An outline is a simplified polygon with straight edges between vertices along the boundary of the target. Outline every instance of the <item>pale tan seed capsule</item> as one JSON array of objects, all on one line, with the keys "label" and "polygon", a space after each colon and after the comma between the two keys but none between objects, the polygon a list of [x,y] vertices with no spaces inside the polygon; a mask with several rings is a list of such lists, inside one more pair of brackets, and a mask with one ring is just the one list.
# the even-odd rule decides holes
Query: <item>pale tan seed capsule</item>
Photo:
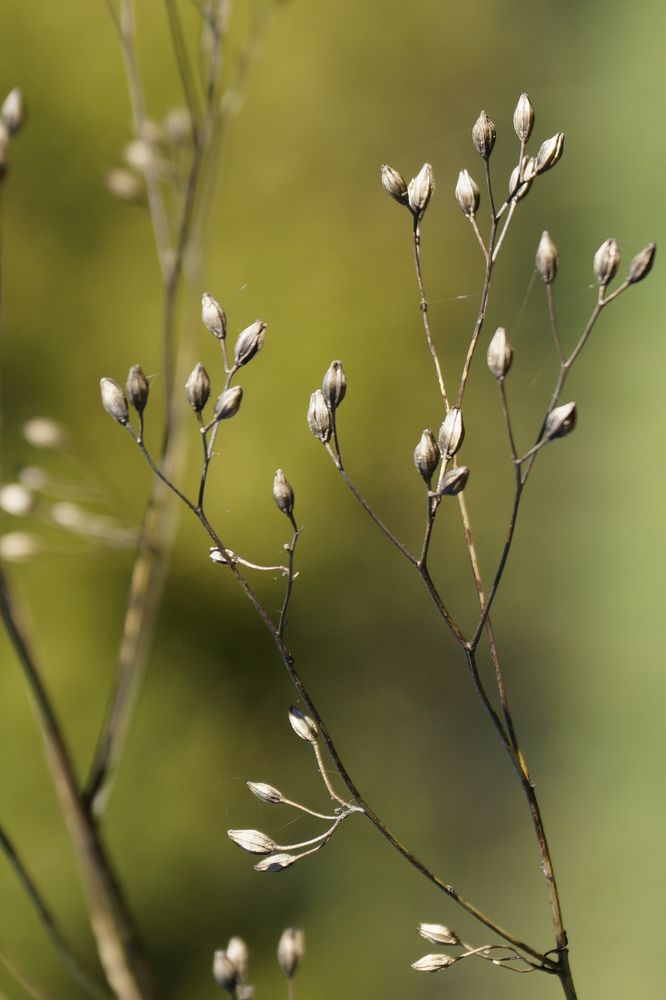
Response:
[{"label": "pale tan seed capsule", "polygon": [[494,123],[491,121],[484,110],[482,110],[472,129],[472,137],[474,145],[477,151],[482,158],[487,161],[492,153],[496,138],[496,131]]},{"label": "pale tan seed capsule", "polygon": [[599,285],[603,288],[615,277],[620,263],[620,253],[617,241],[613,238],[609,238],[601,245],[594,255],[593,264],[594,273]]},{"label": "pale tan seed capsule", "polygon": [[196,413],[200,413],[207,403],[210,393],[210,379],[203,365],[199,362],[195,366],[189,376],[185,385],[186,392],[188,403]]},{"label": "pale tan seed capsule", "polygon": [[283,931],[278,944],[277,953],[278,962],[283,973],[288,979],[292,978],[300,961],[303,957],[305,953],[305,940],[304,933],[301,929],[288,928]]},{"label": "pale tan seed capsule", "polygon": [[384,189],[390,196],[403,205],[408,205],[408,190],[406,181],[400,173],[389,165],[383,164],[381,167],[381,182]]},{"label": "pale tan seed capsule", "polygon": [[278,804],[284,801],[284,796],[278,789],[268,784],[260,782],[252,782],[248,781],[247,785],[253,795],[262,801],[272,804]]},{"label": "pale tan seed capsule", "polygon": [[8,562],[20,563],[26,561],[35,556],[39,555],[41,548],[41,544],[37,537],[28,533],[16,531],[0,535],[0,560]]},{"label": "pale tan seed capsule", "polygon": [[211,333],[219,340],[224,340],[226,335],[226,329],[227,325],[225,312],[216,300],[209,293],[204,292],[202,296],[202,307],[201,311],[202,321],[207,330]]},{"label": "pale tan seed capsule", "polygon": [[520,97],[516,106],[513,117],[513,123],[514,129],[519,140],[523,143],[527,142],[531,134],[534,124],[535,116],[533,107],[527,95],[524,92]]},{"label": "pale tan seed capsule", "polygon": [[513,354],[505,329],[502,327],[498,327],[489,345],[487,355],[487,365],[492,375],[497,379],[504,378],[508,372],[511,366]]},{"label": "pale tan seed capsule", "polygon": [[577,418],[577,412],[576,403],[572,401],[556,407],[547,414],[544,429],[544,438],[550,440],[565,436],[575,429]]},{"label": "pale tan seed capsule", "polygon": [[14,88],[9,93],[5,99],[0,110],[0,117],[11,135],[16,134],[25,120],[25,105],[22,93],[19,88]]},{"label": "pale tan seed capsule", "polygon": [[440,971],[454,964],[456,960],[450,956],[442,954],[430,954],[424,956],[420,959],[412,964],[411,968],[417,971],[432,973]]},{"label": "pale tan seed capsule", "polygon": [[635,256],[631,262],[627,279],[630,284],[637,283],[647,276],[652,268],[656,249],[655,243],[650,243],[641,251]]},{"label": "pale tan seed capsule", "polygon": [[443,456],[448,460],[457,453],[463,443],[465,431],[461,410],[457,407],[451,407],[448,412],[440,428],[439,435],[439,446]]},{"label": "pale tan seed capsule", "polygon": [[289,710],[289,720],[293,730],[303,740],[313,744],[317,742],[318,736],[318,730],[314,721],[308,716],[292,705]]},{"label": "pale tan seed capsule", "polygon": [[16,517],[25,516],[31,512],[35,505],[35,501],[32,493],[26,486],[20,483],[8,483],[0,486],[0,509],[6,513]]},{"label": "pale tan seed capsule", "polygon": [[461,944],[459,937],[452,930],[445,926],[440,924],[420,923],[418,926],[418,933],[425,939],[432,943],[442,945],[457,946]]},{"label": "pale tan seed capsule", "polygon": [[322,443],[326,444],[330,439],[332,431],[332,422],[331,413],[327,405],[322,391],[318,389],[311,396],[307,416],[307,420],[311,431]]},{"label": "pale tan seed capsule", "polygon": [[281,512],[288,516],[292,516],[294,505],[294,491],[280,468],[275,473],[273,484],[272,491],[275,502]]},{"label": "pale tan seed capsule", "polygon": [[129,401],[137,413],[141,414],[145,408],[148,400],[149,390],[149,383],[143,371],[139,365],[135,364],[129,370],[126,386],[126,390]]},{"label": "pale tan seed capsule", "polygon": [[409,182],[408,189],[408,202],[414,216],[418,219],[422,218],[428,205],[429,201],[434,190],[434,177],[431,165],[429,163],[425,163],[417,175]]},{"label": "pale tan seed capsule", "polygon": [[242,984],[237,987],[237,1000],[254,1000],[255,996],[255,992],[253,986],[249,984]]},{"label": "pale tan seed capsule", "polygon": [[469,468],[465,466],[459,466],[450,469],[446,472],[443,478],[438,491],[440,496],[454,496],[459,494],[466,486],[469,476]]},{"label": "pale tan seed capsule", "polygon": [[235,996],[239,975],[235,965],[223,949],[215,950],[213,964],[213,976],[217,985],[229,993]]},{"label": "pale tan seed capsule", "polygon": [[275,851],[277,846],[273,840],[265,834],[260,831],[251,829],[241,830],[235,830],[231,829],[227,831],[228,837],[238,846],[248,853],[259,855],[267,855]]},{"label": "pale tan seed capsule", "polygon": [[249,965],[249,953],[247,945],[241,937],[237,936],[233,936],[228,942],[226,950],[227,955],[237,970],[239,979],[242,980],[247,976]]},{"label": "pale tan seed capsule", "polygon": [[429,488],[433,476],[439,463],[441,455],[437,443],[431,430],[425,428],[414,451],[414,462],[417,470]]},{"label": "pale tan seed capsule", "polygon": [[538,246],[535,259],[536,268],[539,274],[546,285],[551,285],[557,274],[559,259],[558,252],[556,247],[548,232],[544,231]]},{"label": "pale tan seed capsule", "polygon": [[113,196],[129,203],[136,203],[142,201],[144,194],[144,186],[142,180],[128,170],[121,168],[117,168],[110,171],[106,174],[105,181],[107,189]]},{"label": "pale tan seed capsule", "polygon": [[541,174],[555,166],[562,156],[565,136],[560,132],[543,142],[537,154],[536,161],[536,173]]},{"label": "pale tan seed capsule", "polygon": [[276,873],[282,871],[297,861],[299,857],[285,853],[276,853],[263,859],[254,866],[254,870],[260,872]]},{"label": "pale tan seed capsule", "polygon": [[241,332],[238,337],[235,344],[234,351],[235,362],[237,366],[242,366],[246,364],[256,355],[263,345],[266,325],[262,320],[257,320]]},{"label": "pale tan seed capsule", "polygon": [[145,172],[155,168],[158,164],[158,158],[151,143],[143,139],[136,139],[129,143],[124,150],[124,155],[126,163],[131,167],[142,172]]},{"label": "pale tan seed capsule", "polygon": [[345,374],[342,365],[340,361],[333,361],[326,372],[322,382],[322,392],[325,400],[329,408],[333,413],[343,400],[346,393],[347,384]]},{"label": "pale tan seed capsule", "polygon": [[479,208],[480,200],[480,192],[477,185],[470,175],[467,170],[462,170],[459,174],[455,190],[455,197],[458,204],[463,213],[468,217],[474,216]]},{"label": "pale tan seed capsule", "polygon": [[527,179],[525,173],[528,162],[534,158],[524,157],[522,163],[522,175],[520,166],[515,167],[510,176],[509,183],[509,198],[517,202],[522,199],[528,192],[532,184],[533,178]]},{"label": "pale tan seed capsule", "polygon": [[102,404],[107,413],[122,425],[128,424],[129,414],[127,401],[123,392],[116,382],[109,378],[104,377],[100,381],[100,387]]},{"label": "pale tan seed capsule", "polygon": [[228,419],[236,415],[240,407],[242,399],[243,391],[240,386],[235,386],[223,391],[218,397],[214,405],[214,418],[217,422]]},{"label": "pale tan seed capsule", "polygon": [[48,418],[36,417],[27,421],[22,430],[25,440],[32,446],[37,448],[58,449],[63,447],[66,440],[65,429],[57,422]]},{"label": "pale tan seed capsule", "polygon": [[163,122],[164,133],[173,146],[178,146],[188,141],[192,138],[192,122],[190,112],[184,108],[172,108],[165,116]]}]

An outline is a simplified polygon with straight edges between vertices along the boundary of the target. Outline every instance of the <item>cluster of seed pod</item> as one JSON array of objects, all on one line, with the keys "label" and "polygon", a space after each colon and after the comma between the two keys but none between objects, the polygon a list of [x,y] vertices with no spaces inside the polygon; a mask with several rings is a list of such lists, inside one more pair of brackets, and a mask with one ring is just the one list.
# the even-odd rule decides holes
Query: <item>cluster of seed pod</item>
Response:
[{"label": "cluster of seed pod", "polygon": [[332,361],[322,380],[322,387],[311,394],[307,415],[307,419],[311,432],[326,446],[335,432],[335,412],[345,397],[347,385],[346,378],[341,361]]},{"label": "cluster of seed pod", "polygon": [[514,972],[523,972],[532,971],[537,967],[530,962],[514,947],[503,945],[485,945],[477,947],[464,943],[456,933],[444,925],[432,923],[420,923],[418,927],[419,935],[432,944],[460,949],[457,954],[437,953],[426,954],[412,964],[411,968],[416,971],[431,973],[442,971],[468,958],[479,958]]},{"label": "cluster of seed pod", "polygon": [[168,111],[160,123],[147,118],[142,125],[141,135],[127,144],[123,151],[124,166],[111,169],[106,176],[106,187],[113,196],[127,202],[142,203],[145,197],[145,175],[150,173],[178,188],[183,181],[182,155],[192,149],[193,123],[188,109],[177,107]]},{"label": "cluster of seed pod", "polygon": [[[253,986],[247,983],[249,967],[249,953],[247,945],[241,937],[233,936],[225,949],[216,949],[213,959],[213,977],[217,985],[228,993],[236,1000],[252,1000],[255,994]],[[277,958],[279,967],[287,980],[291,982],[305,953],[305,936],[302,930],[289,927],[282,932],[277,947]]]}]

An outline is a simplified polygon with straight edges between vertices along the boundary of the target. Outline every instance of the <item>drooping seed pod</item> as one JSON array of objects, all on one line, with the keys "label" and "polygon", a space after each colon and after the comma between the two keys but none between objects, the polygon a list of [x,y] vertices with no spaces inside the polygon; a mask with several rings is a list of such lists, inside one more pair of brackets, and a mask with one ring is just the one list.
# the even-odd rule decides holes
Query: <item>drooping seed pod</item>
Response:
[{"label": "drooping seed pod", "polygon": [[333,413],[345,397],[347,385],[346,378],[342,365],[340,361],[333,361],[325,373],[322,383],[322,392],[325,400],[329,408]]},{"label": "drooping seed pod", "polygon": [[289,710],[289,720],[293,730],[299,737],[305,741],[313,744],[317,742],[318,736],[318,730],[314,720],[292,705]]},{"label": "drooping seed pod", "polygon": [[195,366],[189,376],[185,385],[187,399],[189,404],[196,413],[201,413],[209,398],[210,394],[210,379],[202,363],[198,362]]},{"label": "drooping seed pod", "polygon": [[437,954],[435,953],[424,956],[416,962],[412,963],[411,968],[416,971],[427,972],[431,973],[440,971],[450,966],[455,963],[456,959],[450,956],[443,954]]},{"label": "drooping seed pod", "polygon": [[513,354],[505,329],[502,327],[498,327],[489,344],[487,355],[487,365],[492,375],[497,379],[504,378],[508,372],[511,366]]},{"label": "drooping seed pod", "polygon": [[283,931],[278,944],[277,953],[278,963],[284,975],[289,979],[293,977],[300,961],[303,957],[305,953],[305,940],[304,933],[301,929],[288,928]]},{"label": "drooping seed pod", "polygon": [[573,431],[576,425],[577,417],[577,412],[576,403],[572,401],[558,406],[549,412],[546,418],[544,428],[544,438],[550,440],[563,437]]},{"label": "drooping seed pod", "polygon": [[252,782],[248,781],[247,785],[252,794],[259,799],[264,802],[272,804],[277,804],[284,801],[284,797],[282,793],[273,786],[262,782]]},{"label": "drooping seed pod", "polygon": [[264,858],[254,866],[254,870],[260,872],[277,873],[282,871],[296,862],[299,858],[293,855],[285,853],[277,853]]},{"label": "drooping seed pod", "polygon": [[141,367],[137,363],[129,369],[126,385],[126,390],[129,401],[137,413],[141,414],[145,408],[148,400],[149,390],[149,383]]},{"label": "drooping seed pod", "polygon": [[219,340],[224,340],[226,335],[227,322],[225,312],[216,300],[209,293],[203,292],[202,299],[201,315],[203,323],[209,332]]},{"label": "drooping seed pod", "polygon": [[228,957],[233,963],[238,973],[238,976],[241,981],[247,976],[249,965],[249,951],[246,943],[240,936],[232,936],[227,945],[226,952]]},{"label": "drooping seed pod", "polygon": [[213,976],[217,985],[233,996],[235,995],[239,977],[238,971],[232,961],[228,956],[225,950],[219,949],[214,952],[213,967]]},{"label": "drooping seed pod", "polygon": [[442,945],[457,946],[461,944],[460,938],[454,932],[444,925],[428,923],[420,923],[418,926],[418,933],[425,939],[432,943]]},{"label": "drooping seed pod", "polygon": [[100,387],[102,404],[107,413],[123,426],[127,425],[129,417],[128,403],[122,390],[118,384],[112,379],[104,377],[100,381]]},{"label": "drooping seed pod", "polygon": [[458,179],[455,190],[455,197],[458,204],[463,213],[468,217],[474,216],[479,208],[480,200],[480,193],[479,188],[466,169],[459,173]]},{"label": "drooping seed pod", "polygon": [[429,488],[434,474],[440,461],[441,454],[433,433],[430,429],[425,429],[414,451],[414,462],[417,470]]},{"label": "drooping seed pod", "polygon": [[457,407],[451,407],[448,412],[440,428],[438,439],[441,452],[447,461],[451,458],[458,452],[463,442],[465,432],[461,409]]},{"label": "drooping seed pod", "polygon": [[472,137],[475,148],[484,160],[488,161],[493,149],[496,138],[496,129],[494,124],[483,109],[472,129]]},{"label": "drooping seed pod", "polygon": [[307,420],[311,431],[322,443],[326,444],[330,439],[332,431],[332,417],[323,394],[322,390],[318,389],[311,396],[307,416]]},{"label": "drooping seed pod", "polygon": [[536,156],[536,173],[541,174],[554,167],[561,157],[563,152],[565,138],[564,133],[560,132],[543,142]]},{"label": "drooping seed pod", "polygon": [[241,830],[234,830],[232,829],[227,831],[228,838],[238,846],[248,853],[259,855],[267,855],[275,851],[277,846],[273,840],[265,834],[260,831],[251,829]]},{"label": "drooping seed pod", "polygon": [[523,93],[518,100],[513,117],[513,126],[517,136],[521,143],[525,143],[529,139],[534,125],[535,117],[534,110],[527,94]]},{"label": "drooping seed pod", "polygon": [[552,239],[547,231],[543,231],[536,253],[535,262],[537,271],[546,285],[551,285],[556,276],[559,262],[559,257],[557,249]]},{"label": "drooping seed pod", "polygon": [[246,364],[256,355],[263,345],[266,325],[262,320],[257,320],[242,331],[237,338],[234,349],[235,362],[237,366],[242,366]]},{"label": "drooping seed pod", "polygon": [[609,238],[601,245],[594,255],[593,264],[594,273],[599,285],[603,288],[615,277],[620,263],[620,250],[617,242],[614,238]]},{"label": "drooping seed pod", "polygon": [[401,204],[408,206],[408,190],[406,181],[400,173],[389,165],[383,164],[381,167],[381,181],[384,191]]},{"label": "drooping seed pod", "polygon": [[13,88],[9,93],[5,99],[0,110],[0,117],[12,136],[18,132],[25,119],[25,104],[22,92],[19,88]]},{"label": "drooping seed pod", "polygon": [[428,205],[429,201],[434,190],[434,177],[431,165],[429,163],[425,163],[417,175],[408,183],[408,202],[414,216],[418,219],[422,218]]},{"label": "drooping seed pod", "polygon": [[286,478],[282,470],[278,469],[275,474],[273,482],[272,493],[276,504],[280,511],[290,518],[293,513],[294,503],[294,493],[293,489]]},{"label": "drooping seed pod", "polygon": [[240,386],[234,386],[223,391],[217,398],[214,405],[214,418],[216,422],[228,419],[236,415],[240,407],[242,399],[243,391]]},{"label": "drooping seed pod", "polygon": [[438,491],[440,496],[454,496],[460,493],[466,486],[469,476],[469,468],[465,466],[460,466],[448,469],[445,473]]},{"label": "drooping seed pod", "polygon": [[650,243],[631,260],[627,279],[631,285],[640,281],[648,275],[652,268],[656,249],[655,243]]}]

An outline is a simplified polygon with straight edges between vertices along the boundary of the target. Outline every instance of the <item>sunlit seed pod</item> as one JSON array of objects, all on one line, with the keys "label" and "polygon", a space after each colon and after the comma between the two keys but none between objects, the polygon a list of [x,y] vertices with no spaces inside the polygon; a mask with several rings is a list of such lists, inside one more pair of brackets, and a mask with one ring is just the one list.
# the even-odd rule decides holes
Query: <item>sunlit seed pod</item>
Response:
[{"label": "sunlit seed pod", "polygon": [[313,744],[317,742],[318,736],[318,730],[314,720],[292,705],[289,710],[289,720],[293,730],[303,740]]},{"label": "sunlit seed pod", "polygon": [[257,320],[241,332],[238,337],[235,344],[234,351],[235,362],[238,367],[247,364],[256,355],[263,345],[266,325],[262,320]]},{"label": "sunlit seed pod", "polygon": [[428,205],[430,199],[434,190],[434,177],[431,165],[429,163],[425,163],[417,175],[408,183],[408,202],[414,216],[418,219],[422,218]]},{"label": "sunlit seed pod", "polygon": [[509,183],[509,198],[516,202],[522,199],[528,192],[532,184],[533,177],[528,180],[525,176],[526,165],[531,158],[524,157],[522,163],[522,171],[520,166],[516,166],[511,173]]},{"label": "sunlit seed pod", "polygon": [[489,345],[487,355],[487,364],[490,371],[496,379],[505,377],[511,366],[513,354],[505,329],[502,327],[498,327]]},{"label": "sunlit seed pod", "polygon": [[233,936],[228,942],[226,950],[227,957],[231,960],[237,971],[239,979],[242,980],[247,976],[249,965],[249,953],[247,945],[241,937],[237,936]]},{"label": "sunlit seed pod", "polygon": [[416,971],[423,972],[432,973],[440,971],[449,967],[455,963],[456,959],[450,956],[443,954],[430,954],[424,956],[416,962],[412,963],[411,968]]},{"label": "sunlit seed pod", "polygon": [[0,487],[0,510],[12,516],[19,517],[28,515],[34,507],[34,499],[32,493],[26,486],[19,483],[9,483]]},{"label": "sunlit seed pod", "polygon": [[200,413],[206,405],[210,395],[210,379],[202,363],[198,362],[195,366],[189,376],[185,385],[186,395],[189,404],[196,413]]},{"label": "sunlit seed pod", "polygon": [[66,438],[65,429],[58,423],[50,418],[36,417],[27,421],[22,428],[23,437],[32,447],[58,450],[64,445]]},{"label": "sunlit seed pod", "polygon": [[332,431],[332,421],[331,412],[325,400],[322,390],[318,389],[311,395],[307,415],[308,424],[313,435],[319,439],[322,443],[326,444],[330,439]]},{"label": "sunlit seed pod", "polygon": [[548,413],[544,427],[544,438],[550,440],[563,437],[573,431],[576,425],[577,417],[577,410],[575,402],[569,402],[556,407]]},{"label": "sunlit seed pod", "polygon": [[322,383],[322,391],[325,401],[332,412],[338,407],[345,397],[347,385],[346,378],[342,365],[340,361],[333,361],[325,373]]},{"label": "sunlit seed pod", "polygon": [[650,243],[634,257],[630,264],[627,281],[631,284],[639,282],[648,275],[652,268],[656,249],[655,243]]},{"label": "sunlit seed pod", "polygon": [[254,866],[254,870],[260,872],[276,873],[284,870],[298,860],[297,856],[284,853],[277,853],[264,858]]},{"label": "sunlit seed pod", "polygon": [[423,923],[418,924],[418,933],[425,939],[432,943],[442,945],[457,946],[461,944],[459,937],[449,928],[441,924]]},{"label": "sunlit seed pod", "polygon": [[561,157],[563,152],[565,138],[564,133],[560,132],[543,142],[536,156],[536,173],[541,174],[554,167]]},{"label": "sunlit seed pod", "polygon": [[29,533],[16,531],[0,535],[0,560],[8,562],[19,563],[24,562],[38,555],[41,550],[41,545],[37,537]]},{"label": "sunlit seed pod", "polygon": [[248,853],[259,855],[268,855],[275,851],[277,846],[273,840],[265,834],[260,831],[251,829],[239,830],[232,829],[227,831],[228,837],[238,846]]},{"label": "sunlit seed pod", "polygon": [[129,417],[129,413],[127,401],[123,392],[119,385],[111,379],[105,377],[100,380],[100,387],[102,404],[107,413],[122,425],[127,425]]},{"label": "sunlit seed pod", "polygon": [[552,239],[547,231],[543,231],[536,253],[535,260],[536,269],[546,285],[551,285],[556,276],[559,262],[559,257],[557,249]]},{"label": "sunlit seed pod", "polygon": [[618,243],[615,239],[609,238],[601,245],[594,255],[593,264],[594,273],[598,283],[603,288],[615,277],[620,263],[620,252]]},{"label": "sunlit seed pod", "polygon": [[449,469],[444,475],[438,491],[440,496],[454,496],[459,494],[466,486],[469,476],[469,468],[465,466],[459,466],[454,468]]},{"label": "sunlit seed pod", "polygon": [[294,508],[294,491],[285,476],[283,470],[278,469],[275,474],[273,482],[272,493],[276,504],[280,511],[287,516],[291,516]]},{"label": "sunlit seed pod", "polygon": [[205,291],[202,296],[202,305],[201,314],[203,323],[207,330],[220,340],[224,340],[226,335],[226,316],[223,309],[216,300]]},{"label": "sunlit seed pod", "polygon": [[390,196],[403,205],[408,205],[408,189],[406,181],[400,173],[389,165],[383,164],[381,167],[381,182],[384,189]]},{"label": "sunlit seed pod", "polygon": [[30,490],[41,491],[48,488],[49,480],[49,476],[45,470],[38,466],[25,466],[18,472],[17,477],[21,484]]},{"label": "sunlit seed pod", "polygon": [[482,158],[487,161],[492,153],[496,138],[496,129],[494,124],[487,115],[485,111],[482,110],[472,129],[472,137],[474,145],[477,151]]},{"label": "sunlit seed pod", "polygon": [[142,179],[135,174],[124,168],[117,168],[108,172],[105,177],[105,181],[106,187],[110,194],[119,199],[131,203],[137,203],[142,201],[144,196],[145,191]]},{"label": "sunlit seed pod", "polygon": [[131,167],[142,172],[148,171],[157,167],[158,159],[152,144],[144,139],[136,139],[129,143],[124,150],[124,157],[127,164]]},{"label": "sunlit seed pod", "polygon": [[290,980],[295,973],[300,960],[304,957],[305,951],[305,938],[304,933],[301,929],[288,928],[283,931],[278,944],[277,953],[278,963],[284,975]]},{"label": "sunlit seed pod", "polygon": [[236,415],[240,407],[242,399],[243,391],[240,386],[234,386],[220,393],[215,402],[213,414],[216,422],[228,419]]},{"label": "sunlit seed pod", "polygon": [[141,367],[135,363],[129,370],[126,386],[127,397],[135,410],[141,415],[148,401],[149,389],[149,383]]},{"label": "sunlit seed pod", "polygon": [[439,445],[442,455],[448,460],[456,454],[462,445],[465,433],[461,409],[457,407],[451,407],[446,415],[439,432]]},{"label": "sunlit seed pod", "polygon": [[278,804],[284,801],[284,796],[278,789],[268,784],[260,782],[252,782],[248,781],[247,785],[253,795],[262,801],[271,804]]},{"label": "sunlit seed pod", "polygon": [[522,93],[518,101],[513,116],[513,126],[517,136],[521,143],[526,143],[531,134],[534,124],[535,116],[533,107],[526,93]]},{"label": "sunlit seed pod", "polygon": [[431,481],[439,463],[441,456],[440,451],[434,436],[430,429],[424,429],[420,439],[414,451],[414,465],[428,487],[430,487]]},{"label": "sunlit seed pod", "polygon": [[163,128],[166,136],[173,146],[177,146],[189,141],[192,137],[192,121],[190,113],[187,109],[179,107],[169,110],[163,119]]},{"label": "sunlit seed pod", "polygon": [[455,197],[458,204],[463,213],[468,217],[474,216],[479,208],[480,200],[480,193],[479,188],[466,169],[459,173],[458,179],[455,190]]},{"label": "sunlit seed pod", "polygon": [[20,88],[13,88],[9,93],[5,99],[0,110],[0,117],[11,135],[15,135],[19,130],[25,119],[25,102]]},{"label": "sunlit seed pod", "polygon": [[213,976],[217,985],[234,996],[235,994],[239,976],[236,967],[233,962],[228,956],[225,950],[221,949],[214,952],[213,967]]}]

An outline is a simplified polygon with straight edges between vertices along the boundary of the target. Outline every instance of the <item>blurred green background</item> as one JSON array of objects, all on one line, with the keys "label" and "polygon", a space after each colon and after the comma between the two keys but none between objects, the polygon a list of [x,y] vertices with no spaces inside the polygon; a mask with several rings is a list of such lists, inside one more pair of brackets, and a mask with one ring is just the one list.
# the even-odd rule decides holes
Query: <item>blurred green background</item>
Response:
[{"label": "blurred green background", "polygon": [[[289,642],[347,764],[373,806],[420,857],[503,924],[544,949],[552,945],[547,900],[526,806],[469,685],[460,657],[413,577],[356,508],[305,423],[306,402],[332,358],[342,358],[350,386],[339,420],[347,465],[357,484],[408,545],[418,545],[424,502],[410,454],[424,426],[438,427],[442,414],[423,339],[411,263],[409,217],[380,189],[379,164],[386,161],[409,177],[431,161],[438,185],[423,226],[424,269],[437,343],[452,372],[460,367],[477,307],[482,273],[479,249],[452,196],[459,169],[482,175],[468,132],[482,106],[499,128],[493,167],[500,192],[517,157],[511,117],[519,92],[527,90],[538,113],[533,146],[560,129],[567,133],[565,157],[522,202],[497,271],[486,331],[505,325],[517,354],[509,385],[521,442],[532,438],[556,373],[542,287],[533,280],[533,254],[542,230],[548,228],[561,251],[556,300],[564,338],[571,344],[593,306],[591,255],[607,236],[617,237],[625,262],[663,231],[664,4],[607,2],[305,3],[280,3],[260,42],[243,107],[227,137],[218,197],[212,206],[202,284],[224,304],[234,333],[260,315],[269,325],[265,348],[240,379],[246,394],[212,483],[209,511],[234,549],[257,562],[276,562],[288,536],[269,493],[274,469],[283,467],[295,489],[302,536]],[[660,995],[663,988],[664,680],[662,640],[664,340],[660,258],[652,275],[607,310],[565,393],[579,402],[579,429],[544,453],[531,482],[495,621],[519,732],[536,781],[557,868],[581,1000]],[[362,820],[347,823],[324,851],[279,876],[260,876],[226,837],[227,827],[257,827],[288,842],[320,831],[250,797],[244,780],[263,780],[316,807],[325,804],[309,755],[286,723],[293,692],[259,623],[220,568],[210,564],[202,532],[183,515],[145,689],[108,813],[107,841],[148,944],[166,998],[214,997],[210,957],[236,932],[249,942],[257,998],[285,997],[273,950],[285,925],[305,927],[309,952],[296,982],[299,1000],[368,997],[558,997],[558,982],[510,975],[473,961],[431,977],[410,972],[410,963],[432,949],[415,934],[418,921],[445,922],[477,945],[487,936],[424,882]],[[123,378],[131,362],[159,372],[160,284],[146,214],[109,196],[103,181],[131,134],[119,51],[103,3],[30,4],[7,0],[0,7],[0,93],[18,84],[26,94],[31,120],[11,148],[11,171],[3,193],[3,475],[10,482],[27,463],[76,484],[84,476],[104,491],[104,505],[120,522],[138,525],[150,479],[138,453],[98,405],[98,377]],[[35,531],[48,551],[11,571],[81,775],[85,774],[110,688],[132,553],[87,544],[40,522],[39,509],[29,520],[2,515],[1,531]],[[72,856],[46,772],[27,691],[5,639],[0,642],[2,819],[65,929],[92,969],[96,962]],[[507,518],[512,482],[494,387],[479,355],[467,404],[463,460],[473,468],[467,495],[486,575],[490,577]],[[1,858],[0,943],[53,1000],[78,998],[6,862]],[[153,118],[181,102],[161,2],[138,3],[141,65]],[[473,621],[473,593],[454,514],[433,542],[440,582],[462,621]],[[28,447],[20,428],[35,415],[51,416],[67,426],[78,466]],[[216,347],[198,320],[199,286],[181,298],[180,333],[213,373]],[[160,376],[153,382],[148,438],[159,441]],[[270,578],[257,586],[271,609],[280,603],[280,583]],[[246,28],[247,6],[237,0],[231,49]],[[0,966],[0,992],[13,999],[25,996]]]}]

